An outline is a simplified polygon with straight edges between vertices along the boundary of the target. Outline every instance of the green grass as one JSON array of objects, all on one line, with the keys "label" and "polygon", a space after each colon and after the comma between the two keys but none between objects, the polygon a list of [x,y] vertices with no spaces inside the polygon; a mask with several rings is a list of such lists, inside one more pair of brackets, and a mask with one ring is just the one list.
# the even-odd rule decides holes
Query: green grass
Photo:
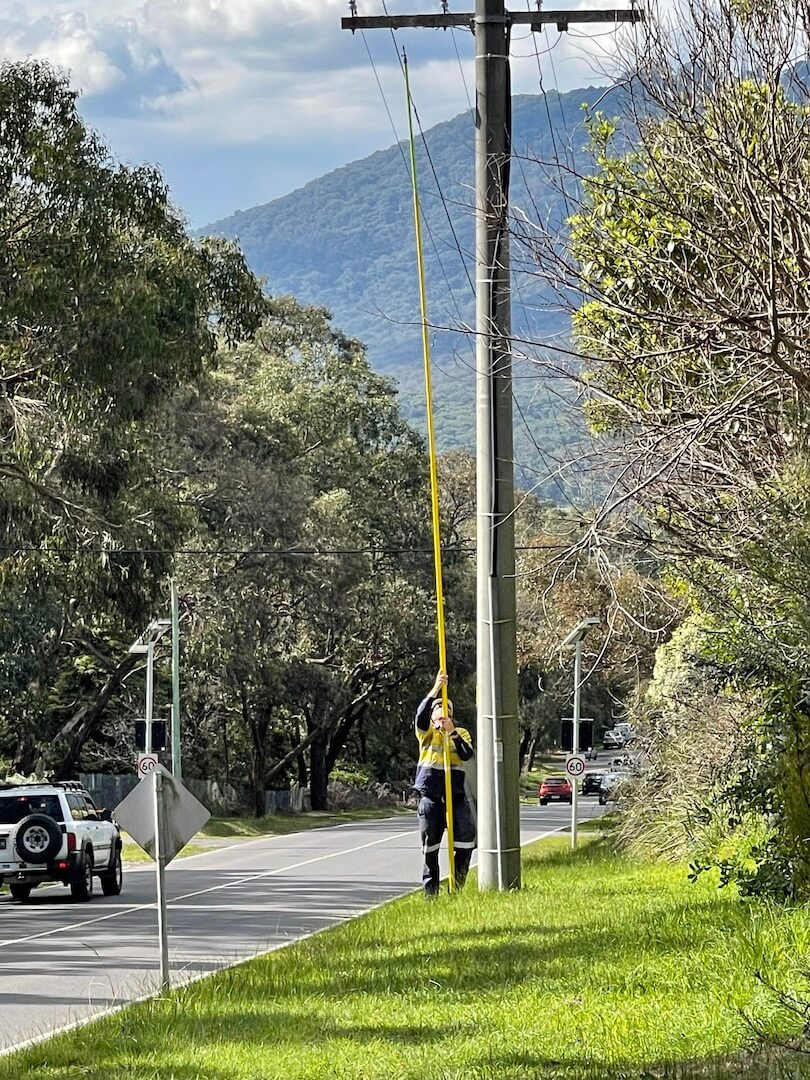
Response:
[{"label": "green grass", "polygon": [[651,1080],[662,1077],[762,1078],[800,1073],[774,1073],[763,1057],[747,1058],[744,1051],[755,1041],[748,1018],[775,1032],[788,1026],[771,995],[754,976],[762,969],[781,986],[797,986],[810,941],[810,917],[805,910],[743,904],[705,881],[689,884],[684,867],[628,861],[608,853],[599,843],[589,843],[572,856],[558,839],[543,842],[526,861],[521,893],[479,895],[474,888],[429,904],[416,894],[340,927],[59,1038],[0,1062],[0,1080],[362,1080],[604,1080]]},{"label": "green grass", "polygon": [[[124,862],[152,862],[151,857],[137,844],[133,841],[125,839],[122,848],[122,857]],[[207,846],[190,843],[178,853],[177,858],[182,858],[207,852],[213,850]]]},{"label": "green grass", "polygon": [[387,807],[339,812],[331,811],[318,812],[314,811],[301,814],[290,814],[280,813],[260,818],[250,817],[218,818],[212,817],[199,835],[206,837],[241,837],[246,838],[270,835],[283,835],[309,829],[390,817],[402,812],[402,807]]}]

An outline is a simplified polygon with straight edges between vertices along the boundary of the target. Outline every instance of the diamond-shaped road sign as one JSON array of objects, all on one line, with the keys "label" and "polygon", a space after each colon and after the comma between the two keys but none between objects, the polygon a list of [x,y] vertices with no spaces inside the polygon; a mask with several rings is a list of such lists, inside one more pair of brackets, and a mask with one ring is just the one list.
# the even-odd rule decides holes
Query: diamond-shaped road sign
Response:
[{"label": "diamond-shaped road sign", "polygon": [[209,819],[211,814],[200,801],[178,780],[159,763],[130,793],[114,810],[113,815],[118,824],[154,859],[155,855],[155,776],[158,771],[163,776],[162,793],[163,844],[161,853],[167,865]]}]

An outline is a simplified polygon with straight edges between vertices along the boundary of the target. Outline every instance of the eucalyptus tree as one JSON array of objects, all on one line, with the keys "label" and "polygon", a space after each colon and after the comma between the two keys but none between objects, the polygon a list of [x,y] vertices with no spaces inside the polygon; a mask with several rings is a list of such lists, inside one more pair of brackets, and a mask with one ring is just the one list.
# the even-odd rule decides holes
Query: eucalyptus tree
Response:
[{"label": "eucalyptus tree", "polygon": [[201,523],[198,539],[206,555],[185,557],[178,566],[185,590],[192,593],[195,623],[193,660],[199,673],[198,688],[213,679],[217,690],[197,695],[201,715],[215,696],[220,705],[213,722],[230,732],[230,746],[249,773],[257,812],[264,811],[264,789],[273,782],[287,783],[290,775],[310,785],[314,808],[325,806],[328,777],[362,720],[370,740],[385,741],[399,725],[392,707],[404,683],[432,662],[433,608],[425,459],[421,440],[400,417],[393,384],[370,370],[362,347],[333,329],[325,312],[282,298],[270,302],[270,314],[255,341],[223,354],[217,372],[177,414],[189,462],[186,498],[196,504]]},{"label": "eucalyptus tree", "polygon": [[[219,335],[235,340],[255,330],[265,306],[259,285],[233,247],[218,241],[192,241],[158,171],[150,167],[124,167],[82,120],[67,79],[44,62],[0,65],[0,526],[3,554],[0,564],[10,639],[4,662],[13,692],[4,704],[7,751],[23,769],[34,764],[38,741],[48,741],[71,719],[72,702],[82,698],[82,670],[93,664],[115,671],[111,638],[126,638],[153,602],[170,561],[161,554],[187,527],[168,486],[151,484],[152,463],[161,453],[160,437],[153,425],[160,406],[178,386],[198,378],[213,359]],[[80,746],[68,750],[68,766]]]}]

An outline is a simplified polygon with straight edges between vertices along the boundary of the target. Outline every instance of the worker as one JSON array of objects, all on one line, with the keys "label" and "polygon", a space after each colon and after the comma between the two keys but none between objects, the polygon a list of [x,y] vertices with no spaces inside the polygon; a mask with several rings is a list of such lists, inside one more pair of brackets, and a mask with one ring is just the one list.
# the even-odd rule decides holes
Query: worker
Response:
[{"label": "worker", "polygon": [[442,704],[442,690],[448,682],[447,674],[440,670],[432,688],[419,705],[416,715],[416,734],[419,744],[419,758],[414,786],[419,794],[418,816],[424,863],[422,880],[426,897],[435,897],[439,890],[439,853],[446,824],[446,793],[444,747],[445,731],[449,740],[449,750],[452,798],[452,812],[456,886],[461,889],[467,876],[472,852],[476,846],[473,814],[465,793],[465,776],[462,764],[473,757],[472,741],[468,730],[454,724],[452,702],[448,699],[446,713]]}]

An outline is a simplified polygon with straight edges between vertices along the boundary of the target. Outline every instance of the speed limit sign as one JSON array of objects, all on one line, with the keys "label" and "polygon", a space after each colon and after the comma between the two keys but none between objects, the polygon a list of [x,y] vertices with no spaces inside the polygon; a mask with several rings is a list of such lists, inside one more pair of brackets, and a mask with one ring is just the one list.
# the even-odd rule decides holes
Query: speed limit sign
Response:
[{"label": "speed limit sign", "polygon": [[138,755],[136,771],[139,778],[142,779],[148,776],[155,768],[158,764],[158,755],[153,753],[142,753]]},{"label": "speed limit sign", "polygon": [[567,774],[572,777],[577,778],[584,774],[586,766],[585,758],[581,755],[571,755],[566,758],[565,769]]}]

